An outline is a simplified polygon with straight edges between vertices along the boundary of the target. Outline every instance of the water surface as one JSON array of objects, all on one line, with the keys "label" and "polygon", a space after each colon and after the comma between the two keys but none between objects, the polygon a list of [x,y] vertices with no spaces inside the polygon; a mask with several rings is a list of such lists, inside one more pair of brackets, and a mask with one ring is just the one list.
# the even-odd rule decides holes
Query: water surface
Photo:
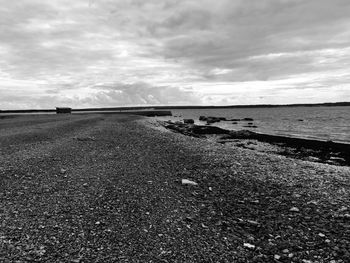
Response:
[{"label": "water surface", "polygon": [[350,143],[350,106],[327,107],[322,106],[320,107],[290,107],[268,108],[245,108],[201,109],[171,109],[174,117],[156,117],[162,120],[181,120],[184,118],[190,118],[194,119],[196,124],[206,124],[198,120],[200,115],[207,116],[225,117],[231,119],[254,118],[253,124],[258,128],[242,127],[247,125],[247,122],[240,121],[234,125],[231,120],[213,124],[226,129],[235,130],[248,129],[253,131],[271,134],[323,140],[329,140]]}]

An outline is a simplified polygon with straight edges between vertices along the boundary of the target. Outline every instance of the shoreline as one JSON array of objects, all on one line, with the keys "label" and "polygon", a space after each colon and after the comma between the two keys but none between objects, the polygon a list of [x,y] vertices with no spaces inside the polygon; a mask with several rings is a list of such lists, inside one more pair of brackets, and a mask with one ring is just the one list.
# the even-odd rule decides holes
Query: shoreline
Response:
[{"label": "shoreline", "polygon": [[[247,130],[240,130],[236,131],[223,129],[216,126],[212,126],[191,124],[186,124],[181,122],[159,121],[159,123],[168,129],[190,136],[206,138],[211,137],[212,140],[222,144],[229,144],[236,146],[260,151],[273,153],[295,158],[316,162],[328,163],[329,164],[350,166],[350,144],[341,142],[318,140],[285,136],[260,133]],[[259,147],[249,147],[249,145],[255,145],[259,143]],[[273,149],[268,146],[273,146]],[[268,145],[261,144],[263,143],[268,144]]]}]

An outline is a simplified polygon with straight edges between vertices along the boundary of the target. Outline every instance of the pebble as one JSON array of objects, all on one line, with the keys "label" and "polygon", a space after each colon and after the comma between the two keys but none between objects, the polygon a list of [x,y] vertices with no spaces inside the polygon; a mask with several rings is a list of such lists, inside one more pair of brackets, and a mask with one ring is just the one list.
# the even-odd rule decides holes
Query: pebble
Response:
[{"label": "pebble", "polygon": [[342,206],[339,210],[339,212],[343,212],[347,210],[348,210],[348,208],[344,206]]},{"label": "pebble", "polygon": [[195,182],[187,179],[182,179],[181,182],[183,185],[191,185],[195,186],[199,184]]},{"label": "pebble", "polygon": [[208,228],[205,224],[201,223],[201,226],[204,228]]},{"label": "pebble", "polygon": [[295,207],[293,207],[288,211],[295,212],[299,212],[300,211],[299,208]]},{"label": "pebble", "polygon": [[274,259],[278,260],[282,257],[281,256],[277,255],[274,255]]},{"label": "pebble", "polygon": [[256,221],[251,220],[247,220],[247,222],[253,225],[258,225],[260,224]]},{"label": "pebble", "polygon": [[256,246],[249,243],[244,243],[243,246],[250,249],[254,249],[255,247]]}]

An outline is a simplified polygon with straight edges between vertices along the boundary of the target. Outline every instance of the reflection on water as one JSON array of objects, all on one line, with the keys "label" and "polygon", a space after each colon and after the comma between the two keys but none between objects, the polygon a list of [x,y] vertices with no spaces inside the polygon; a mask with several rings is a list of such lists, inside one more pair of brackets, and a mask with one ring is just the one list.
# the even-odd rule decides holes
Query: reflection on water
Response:
[{"label": "reflection on water", "polygon": [[198,120],[199,116],[207,116],[224,117],[231,119],[254,118],[253,124],[258,128],[249,128],[243,126],[247,126],[247,122],[240,121],[235,124],[231,121],[215,123],[215,125],[226,129],[234,130],[247,129],[263,133],[283,135],[307,138],[337,141],[350,143],[350,107],[292,107],[270,108],[245,108],[223,109],[171,109],[174,117],[157,117],[158,119],[167,120],[181,120],[184,118],[191,118],[195,120],[196,124],[206,124]]}]

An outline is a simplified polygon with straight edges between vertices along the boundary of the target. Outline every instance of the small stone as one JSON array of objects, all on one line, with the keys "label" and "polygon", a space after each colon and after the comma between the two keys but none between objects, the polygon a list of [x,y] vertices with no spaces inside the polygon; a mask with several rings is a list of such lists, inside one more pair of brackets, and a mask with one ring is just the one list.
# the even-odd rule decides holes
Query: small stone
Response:
[{"label": "small stone", "polygon": [[288,211],[295,212],[299,212],[300,211],[299,208],[295,207],[293,207]]},{"label": "small stone", "polygon": [[278,260],[282,257],[276,254],[275,256],[274,254],[274,259]]},{"label": "small stone", "polygon": [[247,220],[247,222],[253,225],[258,225],[260,224],[256,221],[251,220]]},{"label": "small stone", "polygon": [[62,174],[66,173],[67,170],[62,168],[60,170],[61,175]]},{"label": "small stone", "polygon": [[290,258],[294,257],[294,254],[293,253],[289,253],[288,256]]},{"label": "small stone", "polygon": [[95,222],[95,225],[100,225],[101,223],[102,222],[99,221]]},{"label": "small stone", "polygon": [[348,210],[348,208],[344,206],[342,206],[339,210],[339,212],[343,212],[347,210]]},{"label": "small stone", "polygon": [[255,247],[256,246],[249,243],[244,243],[243,246],[250,249],[254,249]]},{"label": "small stone", "polygon": [[201,226],[204,228],[209,228],[207,226],[202,223],[201,222]]},{"label": "small stone", "polygon": [[289,251],[288,249],[284,249],[282,252],[286,254],[290,252]]},{"label": "small stone", "polygon": [[208,191],[212,191],[212,187],[207,188],[210,190]]},{"label": "small stone", "polygon": [[183,185],[191,185],[195,186],[199,184],[195,182],[187,179],[182,179],[181,182]]},{"label": "small stone", "polygon": [[316,200],[312,200],[306,203],[309,204],[318,205],[318,202]]},{"label": "small stone", "polygon": [[321,233],[319,233],[318,236],[323,237],[325,237],[325,234]]},{"label": "small stone", "polygon": [[325,240],[326,243],[330,243],[332,241],[328,239]]},{"label": "small stone", "polygon": [[314,162],[320,161],[320,159],[316,157],[312,156],[307,157],[307,160]]}]

